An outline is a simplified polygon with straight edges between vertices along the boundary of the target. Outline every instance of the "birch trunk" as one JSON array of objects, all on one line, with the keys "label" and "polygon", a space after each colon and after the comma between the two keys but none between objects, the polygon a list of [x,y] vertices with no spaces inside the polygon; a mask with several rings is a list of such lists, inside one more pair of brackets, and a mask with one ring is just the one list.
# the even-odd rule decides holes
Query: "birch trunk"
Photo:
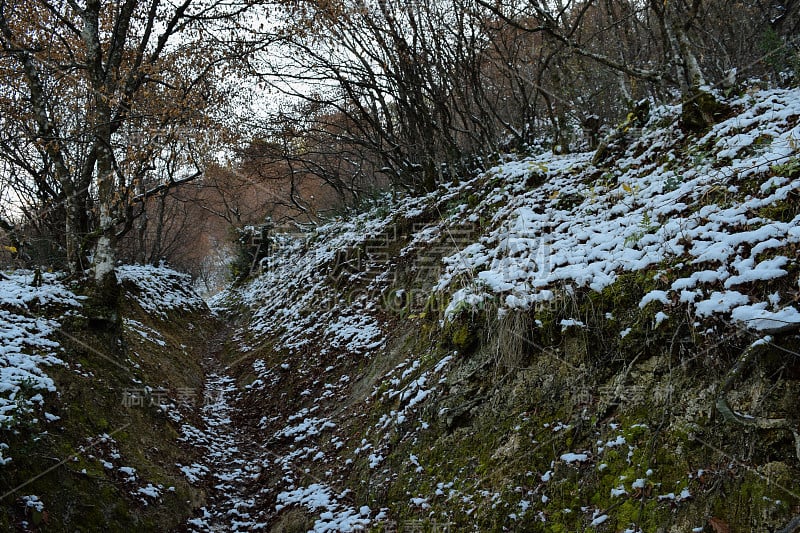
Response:
[{"label": "birch trunk", "polygon": [[[96,243],[93,259],[94,280],[99,290],[104,291],[117,285],[114,270],[116,256],[114,199],[115,187],[115,177],[112,147],[112,110],[109,102],[112,96],[109,84],[114,82],[115,73],[113,69],[107,70],[111,65],[104,65],[100,34],[100,22],[101,4],[100,0],[88,0],[82,14],[83,22],[82,34],[87,54],[87,63],[92,89],[93,110],[89,115],[90,124],[94,133],[94,150],[97,154],[96,173],[98,200],[98,239]],[[127,28],[128,21],[123,19],[116,29]],[[113,36],[120,42],[124,42],[124,32]]]}]

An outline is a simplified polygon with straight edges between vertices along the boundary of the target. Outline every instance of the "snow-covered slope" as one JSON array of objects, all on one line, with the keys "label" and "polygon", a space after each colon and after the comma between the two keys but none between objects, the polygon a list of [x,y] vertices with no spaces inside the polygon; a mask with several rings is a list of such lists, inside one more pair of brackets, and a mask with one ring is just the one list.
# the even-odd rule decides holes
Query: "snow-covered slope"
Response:
[{"label": "snow-covered slope", "polygon": [[[60,325],[57,319],[43,317],[47,310],[57,309],[51,315],[59,317],[81,308],[80,299],[51,274],[43,275],[41,286],[33,287],[34,274],[30,272],[16,272],[0,279],[0,427],[8,431],[23,423],[36,424],[57,421],[58,417],[47,412],[43,394],[55,392],[55,384],[48,374],[48,366],[63,364],[60,344],[53,337]],[[15,453],[6,443],[0,442],[0,464],[7,464]]]},{"label": "snow-covered slope", "polygon": [[[548,155],[506,163],[489,171],[503,184],[475,211],[464,210],[467,219],[476,223],[483,207],[499,204],[491,219],[493,228],[474,244],[445,259],[448,267],[436,290],[454,287],[453,279],[468,279],[467,287],[458,289],[449,307],[452,312],[462,300],[475,304],[489,297],[502,296],[501,306],[523,309],[553,299],[555,290],[566,285],[600,291],[612,284],[621,272],[645,270],[666,262],[673,271],[670,287],[646,295],[640,305],[656,300],[668,307],[690,307],[698,317],[721,315],[758,330],[775,329],[787,324],[800,324],[800,316],[789,294],[771,293],[766,300],[745,292],[753,282],[765,282],[786,276],[798,262],[792,246],[800,242],[800,218],[791,209],[800,200],[799,155],[800,144],[800,94],[795,90],[754,93],[732,103],[743,111],[716,126],[701,139],[684,140],[678,126],[646,130],[608,168],[594,169],[587,154],[556,157]],[[525,182],[534,171],[544,184],[529,191]],[[662,109],[659,113],[668,116],[678,110]],[[663,119],[657,114],[650,122],[657,125]]]},{"label": "snow-covered slope", "polygon": [[[237,497],[204,518],[232,529],[279,527],[323,531],[349,531],[364,527],[455,527],[459,530],[625,531],[740,526],[775,527],[797,502],[795,431],[774,421],[769,437],[721,419],[715,408],[723,398],[753,420],[792,420],[791,398],[796,398],[800,222],[800,90],[750,91],[730,104],[736,113],[698,139],[685,136],[678,124],[679,108],[659,107],[642,132],[627,132],[598,166],[590,153],[504,156],[486,171],[422,197],[383,201],[368,213],[321,227],[311,236],[277,236],[276,251],[264,273],[242,288],[233,289],[215,301],[222,311],[244,316],[229,369],[241,387],[233,399],[258,442],[249,465],[259,473],[225,480],[238,486]],[[758,363],[757,378],[740,374],[739,353],[760,341],[775,354]],[[744,497],[726,508],[719,488]],[[780,486],[765,484],[764,472],[781,479]]]},{"label": "snow-covered slope", "polygon": [[200,361],[205,355],[206,331],[217,329],[205,303],[192,291],[189,277],[168,268],[125,266],[118,271],[122,284],[119,323],[110,324],[105,313],[102,320],[92,320],[100,306],[93,298],[80,295],[81,283],[64,281],[64,275],[43,274],[39,283],[32,272],[7,272],[0,279],[0,531],[61,531],[123,529],[162,531],[175,526],[190,511],[201,493],[185,481],[178,462],[191,462],[195,455],[177,438],[181,424],[195,419],[194,403],[202,396],[202,373]]},{"label": "snow-covered slope", "polygon": [[[245,303],[256,310],[251,328],[270,336],[280,332],[288,348],[313,336],[349,335],[348,315],[368,346],[379,330],[361,311],[374,302],[375,291],[396,281],[394,268],[403,257],[430,254],[425,245],[436,242],[441,249],[456,248],[457,252],[444,258],[444,269],[433,290],[453,294],[448,311],[499,297],[501,308],[526,309],[549,300],[564,286],[587,287],[597,292],[612,284],[620,273],[646,270],[667,261],[679,273],[666,290],[648,295],[642,303],[658,300],[664,304],[688,304],[698,316],[724,315],[757,329],[771,329],[779,322],[798,323],[800,316],[788,295],[773,295],[763,300],[740,292],[750,284],[788,276],[797,258],[779,253],[800,242],[800,217],[792,211],[800,195],[800,123],[800,93],[796,90],[755,91],[730,103],[739,112],[698,139],[685,139],[677,123],[678,108],[657,108],[641,135],[629,137],[627,149],[606,166],[594,167],[591,153],[511,158],[470,181],[448,185],[430,196],[408,199],[390,207],[391,215],[382,209],[324,226],[308,241],[284,239],[272,267],[240,293]],[[333,304],[349,295],[349,315],[337,304],[322,313],[302,314],[318,306],[321,298]],[[331,281],[344,283],[343,291],[331,289]]]}]

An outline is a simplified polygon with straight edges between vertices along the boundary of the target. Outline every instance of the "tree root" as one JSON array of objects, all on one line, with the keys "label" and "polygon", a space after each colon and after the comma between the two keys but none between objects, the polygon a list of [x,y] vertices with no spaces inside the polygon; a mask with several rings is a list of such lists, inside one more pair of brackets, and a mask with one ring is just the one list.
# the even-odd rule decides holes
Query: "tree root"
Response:
[{"label": "tree root", "polygon": [[800,527],[800,516],[798,516],[793,519],[782,529],[775,533],[795,533]]},{"label": "tree root", "polygon": [[727,394],[733,387],[737,379],[755,357],[763,353],[772,340],[772,336],[767,336],[753,343],[744,351],[726,377],[716,399],[716,408],[727,422],[760,429],[784,429],[789,431],[793,434],[795,441],[795,454],[800,461],[800,436],[793,421],[785,418],[768,418],[743,415],[732,410],[728,402]]}]

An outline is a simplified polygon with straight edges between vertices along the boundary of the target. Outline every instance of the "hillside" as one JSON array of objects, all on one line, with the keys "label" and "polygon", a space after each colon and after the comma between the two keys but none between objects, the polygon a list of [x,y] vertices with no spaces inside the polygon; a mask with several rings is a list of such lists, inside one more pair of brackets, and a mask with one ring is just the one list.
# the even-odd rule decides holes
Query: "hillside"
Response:
[{"label": "hillside", "polygon": [[0,526],[16,530],[257,531],[706,531],[795,531],[800,523],[800,279],[800,90],[752,90],[728,102],[732,112],[703,135],[688,135],[679,127],[680,107],[660,107],[619,127],[599,151],[558,155],[540,151],[499,156],[484,169],[421,197],[381,197],[364,213],[317,227],[312,234],[273,234],[272,252],[260,273],[216,296],[208,306],[191,291],[188,278],[166,268],[120,267],[122,317],[117,324],[96,320],[79,287],[46,273],[41,287],[33,287],[33,273],[11,273],[0,282],[2,325],[0,476],[4,497]]},{"label": "hillside", "polygon": [[198,532],[216,524],[220,529],[294,531],[390,530],[393,524],[403,530],[557,531],[780,531],[800,512],[800,439],[795,411],[800,390],[798,244],[800,240],[800,90],[753,91],[730,102],[731,115],[702,136],[688,136],[679,128],[679,107],[655,108],[641,131],[624,124],[601,153],[506,155],[485,171],[419,198],[381,199],[370,212],[318,228],[312,236],[276,236],[276,250],[264,272],[244,286],[229,290],[213,304],[239,324],[225,354],[238,430],[247,435],[246,466],[226,470],[227,496],[195,522]]},{"label": "hillside", "polygon": [[46,273],[38,287],[31,272],[15,272],[0,279],[0,406],[2,410],[0,476],[0,528],[4,531],[165,531],[177,527],[205,498],[203,491],[192,486],[180,470],[181,463],[190,463],[197,453],[179,439],[181,423],[197,419],[196,406],[202,404],[204,371],[202,366],[216,323],[204,302],[191,292],[189,277],[165,268],[122,267],[117,271],[122,287],[119,324],[96,321],[92,300],[81,293],[81,286],[65,282],[61,276]]}]

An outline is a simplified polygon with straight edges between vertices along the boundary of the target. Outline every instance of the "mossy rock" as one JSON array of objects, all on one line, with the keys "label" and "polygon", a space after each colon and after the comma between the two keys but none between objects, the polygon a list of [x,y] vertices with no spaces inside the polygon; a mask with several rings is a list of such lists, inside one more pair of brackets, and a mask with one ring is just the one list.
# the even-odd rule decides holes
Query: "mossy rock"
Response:
[{"label": "mossy rock", "polygon": [[719,122],[725,118],[730,114],[731,110],[730,106],[717,100],[714,96],[704,90],[695,90],[692,98],[682,104],[681,115],[681,125],[684,130],[694,133],[701,133],[705,131],[712,125]]},{"label": "mossy rock", "polygon": [[481,330],[477,322],[476,313],[469,311],[465,311],[447,320],[442,331],[442,345],[447,348],[451,348],[456,350],[462,354],[470,353],[476,348],[479,342]]}]

